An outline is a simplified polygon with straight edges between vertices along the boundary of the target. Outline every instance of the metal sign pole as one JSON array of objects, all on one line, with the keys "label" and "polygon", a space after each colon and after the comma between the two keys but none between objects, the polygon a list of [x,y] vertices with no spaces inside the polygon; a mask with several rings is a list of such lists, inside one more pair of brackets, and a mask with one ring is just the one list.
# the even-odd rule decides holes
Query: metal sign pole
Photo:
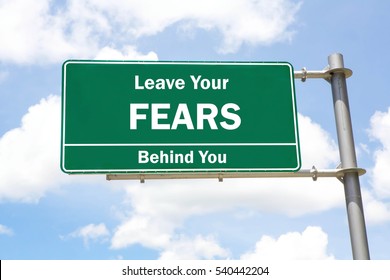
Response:
[{"label": "metal sign pole", "polygon": [[[338,139],[339,149],[342,168],[356,168],[357,164],[349,105],[346,82],[346,75],[351,70],[344,68],[343,56],[337,53],[328,56],[329,70],[331,74],[330,81],[332,89],[334,108]],[[351,242],[352,247],[353,259],[362,260],[370,260],[364,215],[359,178],[358,172],[350,172],[343,175],[343,180],[345,195]]]}]

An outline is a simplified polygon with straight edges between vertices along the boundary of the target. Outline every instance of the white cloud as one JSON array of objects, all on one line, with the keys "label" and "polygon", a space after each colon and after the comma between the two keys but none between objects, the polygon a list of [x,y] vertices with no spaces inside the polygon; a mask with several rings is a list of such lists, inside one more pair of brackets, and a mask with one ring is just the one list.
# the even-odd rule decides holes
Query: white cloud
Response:
[{"label": "white cloud", "polygon": [[89,224],[69,234],[68,237],[75,238],[82,238],[84,242],[84,245],[88,247],[89,245],[89,241],[95,241],[95,242],[100,240],[102,241],[106,241],[108,236],[110,235],[110,233],[104,223],[101,223],[97,225],[93,224]]},{"label": "white cloud", "polygon": [[101,60],[143,60],[150,61],[150,60],[154,61],[158,60],[158,55],[154,52],[150,52],[146,54],[139,53],[136,48],[137,47],[131,46],[125,46],[122,51],[117,50],[113,48],[106,46],[100,50],[94,59]]},{"label": "white cloud", "polygon": [[309,117],[298,114],[299,135],[300,139],[301,155],[302,156],[303,166],[310,167],[314,165],[318,168],[335,168],[339,163],[339,156],[338,147],[334,140],[330,137],[329,133],[322,129],[319,124],[312,121]]},{"label": "white cloud", "polygon": [[374,194],[366,190],[362,189],[363,207],[364,205],[365,217],[366,223],[369,225],[377,225],[385,223],[390,221],[390,208],[389,204],[386,203],[377,199],[374,195]]},{"label": "white cloud", "polygon": [[13,235],[13,230],[6,226],[0,224],[0,235],[9,235],[9,236]]},{"label": "white cloud", "polygon": [[370,124],[369,134],[373,140],[380,141],[381,147],[376,150],[374,154],[375,164],[372,171],[372,185],[376,194],[382,197],[386,198],[390,198],[390,177],[388,176],[388,172],[390,169],[390,107],[387,112],[380,112],[378,111],[371,117]]},{"label": "white cloud", "polygon": [[320,179],[316,182],[312,182],[310,178],[305,179],[278,179],[255,179],[225,180],[222,184],[216,181],[206,180],[202,181],[196,180],[176,181],[170,182],[162,181],[156,182],[148,181],[144,186],[127,186],[129,204],[133,210],[118,227],[114,233],[112,241],[112,248],[123,248],[137,243],[147,247],[159,249],[166,247],[177,228],[181,226],[186,219],[192,216],[206,215],[212,213],[227,211],[232,211],[236,209],[268,213],[275,213],[293,217],[327,210],[344,206],[344,199],[341,184],[335,179]]},{"label": "white cloud", "polygon": [[51,96],[41,100],[39,104],[30,107],[27,114],[23,117],[21,127],[10,130],[0,138],[0,199],[19,200],[27,202],[35,202],[49,190],[58,187],[58,185],[67,181],[67,176],[61,173],[59,169],[60,133],[60,98],[57,96]]},{"label": "white cloud", "polygon": [[291,27],[301,4],[288,0],[276,0],[271,2],[264,0],[189,0],[185,1],[173,0],[159,1],[153,0],[137,1],[70,0],[65,2],[45,0],[6,0],[0,2],[0,17],[3,23],[0,27],[0,36],[2,40],[0,47],[0,60],[17,63],[49,63],[62,61],[71,58],[93,58],[105,45],[115,43],[125,46],[133,43],[140,37],[156,35],[176,23],[180,30],[189,30],[200,29],[218,32],[221,36],[220,52],[225,53],[236,52],[243,44],[256,45],[270,44],[291,39],[294,32]]},{"label": "white cloud", "polygon": [[253,251],[245,253],[241,257],[241,259],[248,260],[268,260],[266,261],[275,260],[320,260],[333,259],[335,258],[327,253],[328,238],[326,233],[319,227],[309,226],[302,233],[296,232],[291,232],[281,235],[277,239],[270,236],[264,236],[257,242]]},{"label": "white cloud", "polygon": [[5,200],[31,203],[35,203],[49,192],[59,190],[59,187],[75,182],[87,184],[98,184],[106,181],[100,176],[70,176],[61,172],[60,167],[60,146],[61,124],[61,101],[59,96],[51,95],[46,98],[42,99],[39,104],[34,105],[29,108],[27,113],[23,116],[20,127],[10,130],[0,137],[0,202]]},{"label": "white cloud", "polygon": [[[2,23],[0,26],[0,36],[3,42],[0,46],[0,59],[4,61],[9,61],[19,63],[39,62],[44,63],[56,61],[61,58],[75,52],[76,43],[74,39],[68,40],[64,33],[65,26],[60,14],[51,14],[50,1],[46,0],[13,0],[11,1],[1,1],[0,6],[0,16]],[[81,46],[76,47],[81,48]]]},{"label": "white cloud", "polygon": [[199,235],[192,239],[184,236],[181,236],[176,240],[171,241],[165,249],[160,255],[159,260],[186,260],[226,258],[230,255],[228,251],[221,247],[217,242],[213,236],[209,236],[205,237]]},{"label": "white cloud", "polygon": [[157,220],[158,217],[148,216],[140,214],[141,215],[135,215],[129,218],[120,225],[115,231],[115,235],[111,242],[111,246],[113,249],[117,249],[125,247],[132,244],[140,244],[146,247],[157,249],[161,249],[168,246],[174,226],[169,219]]},{"label": "white cloud", "polygon": [[137,37],[153,35],[176,23],[186,27],[181,30],[189,30],[196,28],[207,30],[215,30],[222,34],[222,42],[219,50],[223,53],[236,52],[242,44],[258,45],[271,44],[280,41],[290,40],[293,34],[289,27],[294,23],[296,14],[301,4],[286,0],[269,1],[261,0],[216,0],[212,1],[202,0],[189,0],[185,1],[173,0],[162,1],[146,0],[141,3],[134,1],[128,1],[124,3],[112,3],[101,1],[95,3],[98,9],[107,11],[116,17],[115,19],[129,34]]}]

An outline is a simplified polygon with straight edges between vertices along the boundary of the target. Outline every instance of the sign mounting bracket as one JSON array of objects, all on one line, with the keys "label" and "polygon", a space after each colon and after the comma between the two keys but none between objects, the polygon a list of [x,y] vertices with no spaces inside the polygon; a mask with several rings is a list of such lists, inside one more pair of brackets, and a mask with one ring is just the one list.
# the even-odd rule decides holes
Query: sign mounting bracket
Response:
[{"label": "sign mounting bracket", "polygon": [[318,169],[314,166],[310,169],[302,169],[296,172],[250,172],[246,173],[238,172],[233,173],[229,172],[198,172],[190,173],[186,172],[180,173],[145,173],[129,174],[125,173],[121,174],[106,174],[106,178],[108,181],[115,180],[139,180],[143,184],[147,178],[147,180],[162,179],[193,179],[197,178],[208,179],[212,179],[216,178],[219,182],[223,182],[223,179],[232,178],[306,178],[312,178],[314,182],[319,178],[343,178],[347,173],[356,172],[361,176],[365,174],[367,170],[360,168],[347,168],[325,169]]}]

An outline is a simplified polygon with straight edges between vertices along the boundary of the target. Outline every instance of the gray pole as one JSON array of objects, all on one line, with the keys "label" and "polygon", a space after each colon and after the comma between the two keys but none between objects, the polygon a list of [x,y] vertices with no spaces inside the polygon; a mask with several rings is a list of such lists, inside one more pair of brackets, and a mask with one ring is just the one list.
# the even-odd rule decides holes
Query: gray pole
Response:
[{"label": "gray pole", "polygon": [[[343,56],[337,53],[329,56],[328,59],[331,76],[330,80],[332,89],[334,108],[338,139],[339,149],[342,168],[357,168],[357,163],[351,121],[346,82],[346,72],[348,69],[344,68]],[[343,181],[345,194],[348,219],[353,257],[356,260],[370,260],[363,208],[358,171],[344,174]]]}]

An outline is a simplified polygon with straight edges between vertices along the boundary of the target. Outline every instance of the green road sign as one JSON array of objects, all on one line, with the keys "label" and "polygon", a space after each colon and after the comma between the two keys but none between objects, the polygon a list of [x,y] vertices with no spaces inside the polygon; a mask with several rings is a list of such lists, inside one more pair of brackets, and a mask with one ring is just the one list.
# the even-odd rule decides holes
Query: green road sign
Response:
[{"label": "green road sign", "polygon": [[244,172],[297,171],[301,167],[294,85],[293,67],[288,63],[204,62],[138,62],[116,61],[71,61],[63,63],[61,167],[65,173],[105,173],[206,172]]}]

